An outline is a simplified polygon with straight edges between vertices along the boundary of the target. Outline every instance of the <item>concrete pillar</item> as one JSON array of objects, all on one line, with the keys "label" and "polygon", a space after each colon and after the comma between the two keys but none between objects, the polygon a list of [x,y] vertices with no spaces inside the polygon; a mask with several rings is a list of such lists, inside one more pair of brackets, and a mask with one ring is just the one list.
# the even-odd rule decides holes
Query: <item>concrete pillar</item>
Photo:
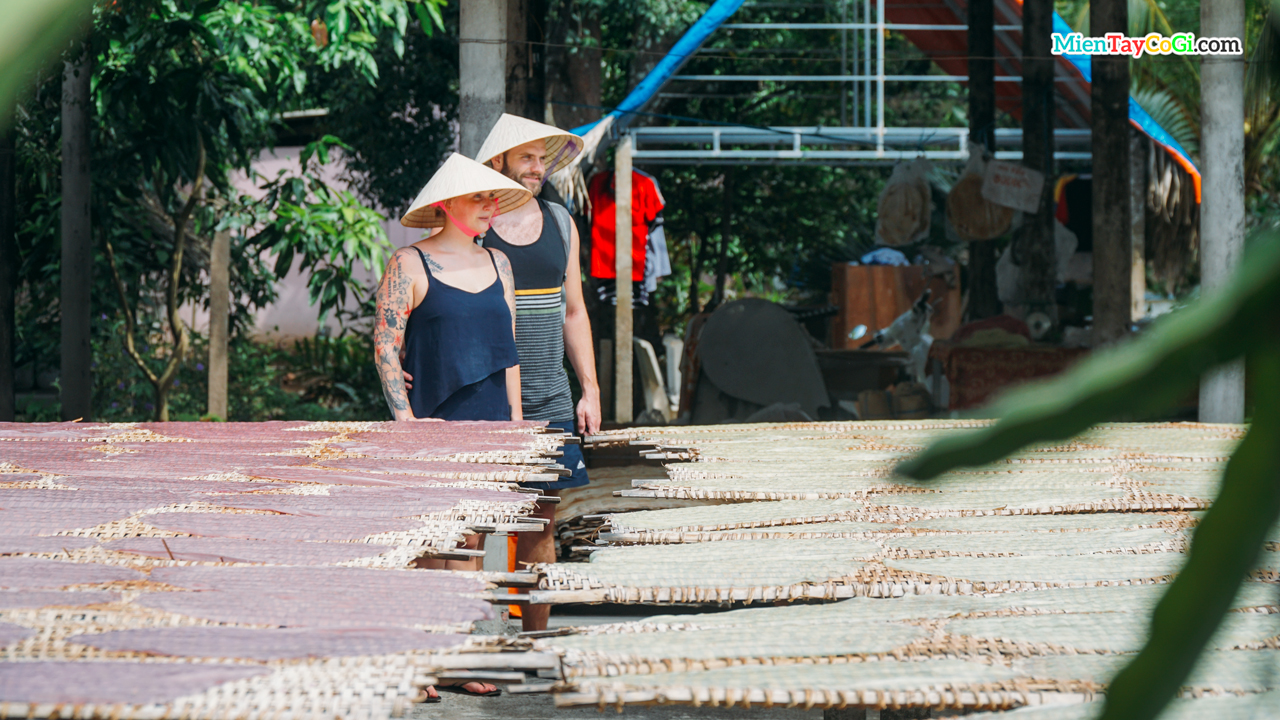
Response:
[{"label": "concrete pillar", "polygon": [[1129,131],[1130,147],[1129,155],[1130,213],[1130,250],[1131,254],[1130,277],[1130,318],[1134,323],[1146,316],[1145,223],[1146,199],[1147,182],[1146,173],[1147,154],[1149,146],[1146,136],[1131,127]]},{"label": "concrete pillar", "polygon": [[[1207,56],[1201,57],[1201,169],[1202,173],[1201,234],[1201,292],[1204,297],[1223,290],[1240,259],[1245,235],[1244,142],[1244,56]],[[1244,363],[1240,361],[1216,369],[1206,374],[1201,383],[1198,416],[1202,422],[1239,423],[1244,418]],[[1245,37],[1245,5],[1238,0],[1202,0],[1200,37]]]},{"label": "concrete pillar", "polygon": [[[995,147],[994,135],[996,116],[994,68],[994,0],[970,0],[968,7],[968,55],[969,122],[970,141],[994,153]],[[999,314],[1000,310],[995,271],[997,257],[994,244],[989,241],[976,241],[969,244],[969,299],[967,308],[968,320],[979,320]]]},{"label": "concrete pillar", "polygon": [[15,235],[16,225],[16,168],[14,152],[14,132],[11,127],[0,132],[0,422],[14,421],[15,409],[15,300],[18,260]]},{"label": "concrete pillar", "polygon": [[224,420],[228,420],[228,337],[230,302],[229,268],[230,262],[230,230],[222,230],[214,234],[210,263],[210,295],[208,381],[208,405],[207,414]]},{"label": "concrete pillar", "polygon": [[1054,7],[1052,0],[1024,0],[1022,7],[1023,34],[1022,61],[1022,93],[1023,165],[1046,175],[1039,212],[1026,218],[1015,240],[1015,258],[1022,266],[1026,279],[1026,301],[1030,312],[1044,312],[1056,323],[1056,265],[1052,213],[1054,122],[1053,59],[1051,55],[1051,32]]},{"label": "concrete pillar", "polygon": [[[1132,268],[1130,187],[1129,62],[1129,57],[1094,55],[1092,59],[1091,107],[1092,129],[1093,343],[1098,346],[1116,341],[1128,335],[1132,317]],[[1111,33],[1126,33],[1128,28],[1127,0],[1093,0],[1090,7],[1090,35],[1101,36]]]},{"label": "concrete pillar", "polygon": [[490,130],[506,108],[508,0],[464,0],[460,5],[460,38],[459,47],[460,81],[459,118],[460,122],[460,153],[473,158]]},{"label": "concrete pillar", "polygon": [[91,369],[92,356],[90,340],[93,249],[90,209],[91,186],[90,165],[90,129],[91,113],[90,82],[93,65],[92,56],[86,51],[76,60],[65,64],[62,89],[62,122],[61,290],[60,301],[61,335],[60,396],[63,420],[90,419],[92,390]]},{"label": "concrete pillar", "polygon": [[616,295],[614,348],[616,349],[614,378],[615,384],[615,422],[628,424],[633,418],[633,322],[632,299],[632,213],[631,209],[632,187],[632,138],[625,134],[619,141],[615,157],[616,242],[615,247]]}]

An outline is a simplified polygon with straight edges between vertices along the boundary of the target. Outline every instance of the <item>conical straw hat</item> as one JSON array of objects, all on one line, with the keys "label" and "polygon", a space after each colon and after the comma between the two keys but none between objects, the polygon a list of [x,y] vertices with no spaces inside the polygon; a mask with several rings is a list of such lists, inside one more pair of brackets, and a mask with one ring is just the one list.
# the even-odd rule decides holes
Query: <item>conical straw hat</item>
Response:
[{"label": "conical straw hat", "polygon": [[511,149],[530,142],[541,139],[545,140],[547,164],[546,175],[550,176],[564,167],[582,151],[584,144],[582,138],[555,127],[509,114],[504,113],[491,130],[476,157],[479,162],[487,164],[491,159]]},{"label": "conical straw hat", "polygon": [[496,171],[457,153],[452,153],[420,192],[405,215],[401,219],[401,224],[407,227],[431,228],[444,226],[445,214],[435,204],[449,199],[481,192],[497,191],[499,213],[506,213],[519,207],[531,199],[533,195],[526,188]]}]

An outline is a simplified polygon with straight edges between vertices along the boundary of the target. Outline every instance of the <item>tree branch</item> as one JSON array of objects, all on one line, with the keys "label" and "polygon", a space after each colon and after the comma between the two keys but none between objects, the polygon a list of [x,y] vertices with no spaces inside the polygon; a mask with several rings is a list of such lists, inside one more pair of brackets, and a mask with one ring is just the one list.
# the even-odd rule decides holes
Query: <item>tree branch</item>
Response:
[{"label": "tree branch", "polygon": [[114,283],[121,300],[121,304],[125,319],[125,352],[139,368],[153,385],[157,385],[159,381],[142,356],[137,352],[134,339],[135,317],[128,301],[127,290],[119,273],[113,247],[109,239],[104,242],[109,265]]}]

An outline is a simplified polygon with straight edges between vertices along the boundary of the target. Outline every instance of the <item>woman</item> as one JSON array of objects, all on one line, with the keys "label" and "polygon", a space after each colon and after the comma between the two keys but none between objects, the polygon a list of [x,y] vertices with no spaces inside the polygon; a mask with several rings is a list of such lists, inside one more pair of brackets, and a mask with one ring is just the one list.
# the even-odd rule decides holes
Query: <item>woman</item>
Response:
[{"label": "woman", "polygon": [[[459,154],[452,154],[431,179],[400,222],[407,227],[442,228],[439,232],[393,253],[376,295],[375,359],[386,399],[395,420],[522,420],[518,356],[514,339],[515,287],[510,264],[502,251],[480,248],[473,239],[487,230],[494,215],[519,207],[533,196],[527,189],[490,169]],[[437,569],[480,570],[479,561],[419,560],[418,567]],[[500,691],[491,684],[472,682],[450,688],[460,693],[495,696]],[[482,548],[481,535],[470,535],[466,547]],[[427,688],[427,702],[439,701],[435,688]],[[417,381],[406,391],[405,371]]]},{"label": "woman", "polygon": [[[407,227],[442,228],[439,232],[393,253],[377,292],[375,356],[384,394],[395,420],[521,420],[519,368],[513,332],[515,311],[514,284],[508,258],[500,251],[477,247],[473,237],[486,231],[495,214],[517,208],[532,197],[528,190],[496,172],[458,154],[453,154],[430,180],[401,221]],[[411,390],[405,388],[404,371],[417,379]]]}]

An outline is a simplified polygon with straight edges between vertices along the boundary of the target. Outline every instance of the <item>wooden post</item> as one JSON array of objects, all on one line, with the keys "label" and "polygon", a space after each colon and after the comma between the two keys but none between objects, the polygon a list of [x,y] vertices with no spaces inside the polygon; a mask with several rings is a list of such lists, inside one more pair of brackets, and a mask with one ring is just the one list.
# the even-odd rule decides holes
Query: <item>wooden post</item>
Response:
[{"label": "wooden post", "polygon": [[[1244,148],[1244,55],[1206,55],[1201,57],[1201,167],[1202,171],[1201,238],[1201,293],[1207,298],[1223,289],[1239,262],[1244,247],[1245,225]],[[1199,417],[1202,422],[1239,423],[1244,419],[1244,361],[1240,360],[1220,367],[1206,374],[1200,386]],[[1245,6],[1233,0],[1202,0],[1200,37],[1245,38]]]},{"label": "wooden post", "polygon": [[[1114,342],[1128,335],[1132,317],[1132,238],[1130,194],[1129,56],[1094,55],[1092,59],[1091,106],[1092,135],[1093,343],[1095,347]],[[1090,9],[1090,33],[1099,37],[1110,33],[1126,33],[1128,28],[1127,0],[1093,0]]]},{"label": "wooden post", "polygon": [[15,300],[18,262],[15,233],[16,225],[16,166],[14,152],[14,132],[11,127],[0,132],[0,422],[14,421],[16,411],[15,384]]},{"label": "wooden post", "polygon": [[633,421],[632,392],[633,371],[632,250],[632,140],[630,135],[624,135],[620,140],[616,153],[615,162],[616,240],[615,245],[616,296],[614,345],[615,351],[615,420],[622,425]]},{"label": "wooden post", "polygon": [[[970,141],[994,153],[995,147],[995,124],[996,118],[994,68],[994,0],[970,0],[968,4],[968,74],[970,133]],[[969,242],[969,299],[967,308],[968,320],[979,320],[999,314],[1000,308],[995,271],[997,260],[994,243],[990,241]]]},{"label": "wooden post", "polygon": [[89,419],[91,415],[92,379],[91,372],[92,353],[90,341],[93,250],[90,209],[91,184],[90,167],[90,81],[93,68],[93,59],[86,42],[81,47],[79,59],[65,64],[62,87],[62,145],[61,268],[60,320],[61,330],[60,396],[63,420]]},{"label": "wooden post", "polygon": [[1030,311],[1045,312],[1056,325],[1056,259],[1052,210],[1054,126],[1053,59],[1051,55],[1051,31],[1054,8],[1052,0],[1024,0],[1022,7],[1023,34],[1022,61],[1023,165],[1044,174],[1045,180],[1038,212],[1027,217],[1015,241],[1026,278],[1026,302]]},{"label": "wooden post", "polygon": [[210,263],[210,299],[208,379],[208,415],[228,420],[228,337],[230,294],[229,274],[230,256],[230,230],[221,230],[214,234]]},{"label": "wooden post", "polygon": [[1148,142],[1143,134],[1129,127],[1130,150],[1129,154],[1130,214],[1130,250],[1131,254],[1130,281],[1131,321],[1136,322],[1146,316],[1145,239],[1146,177],[1146,153],[1148,149]]},{"label": "wooden post", "polygon": [[609,412],[612,406],[614,387],[613,374],[614,376],[613,343],[612,338],[600,338],[599,343],[599,355],[597,365],[599,369],[599,379],[602,412]]}]

